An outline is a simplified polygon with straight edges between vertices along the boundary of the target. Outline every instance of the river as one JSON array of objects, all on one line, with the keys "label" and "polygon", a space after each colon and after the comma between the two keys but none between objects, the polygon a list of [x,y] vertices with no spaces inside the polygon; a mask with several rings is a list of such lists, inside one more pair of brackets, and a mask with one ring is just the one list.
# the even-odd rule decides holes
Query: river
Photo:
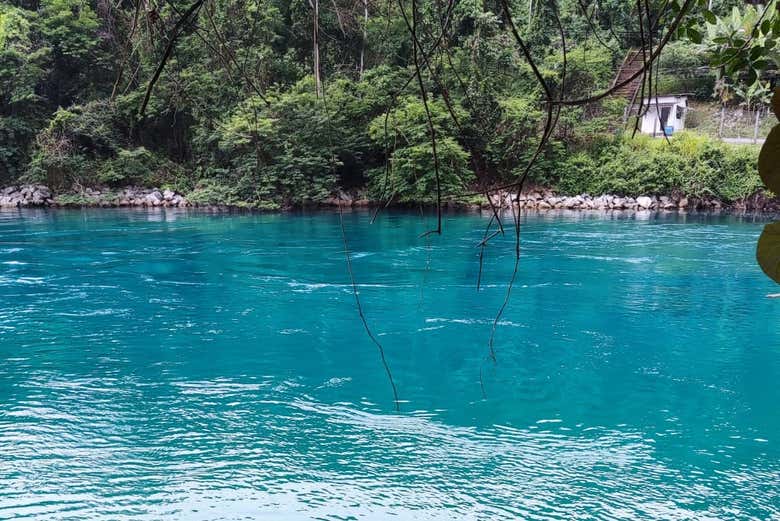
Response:
[{"label": "river", "polygon": [[443,236],[420,237],[435,221],[413,213],[382,213],[373,225],[362,211],[343,215],[355,280],[368,326],[383,349],[399,397],[398,412],[378,348],[366,333],[355,305],[337,213],[213,215],[186,211],[32,210],[0,213],[0,518],[48,520],[431,519],[767,519],[780,517],[780,299],[765,298],[778,289],[756,267],[753,250],[765,218],[706,215],[549,213],[522,218],[522,258],[513,291],[495,332],[495,363],[489,357],[490,328],[505,296],[514,258],[512,230],[494,239],[485,252],[480,292],[476,290],[480,241],[488,218],[477,215],[445,215]]}]

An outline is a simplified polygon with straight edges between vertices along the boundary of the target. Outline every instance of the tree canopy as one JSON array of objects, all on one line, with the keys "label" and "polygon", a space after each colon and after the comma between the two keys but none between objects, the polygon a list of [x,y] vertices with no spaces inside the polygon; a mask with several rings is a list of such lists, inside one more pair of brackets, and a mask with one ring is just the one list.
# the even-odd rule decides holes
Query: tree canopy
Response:
[{"label": "tree canopy", "polygon": [[559,182],[566,167],[559,162],[583,150],[598,151],[623,128],[619,123],[629,100],[612,94],[616,75],[629,49],[642,50],[642,69],[638,76],[644,96],[683,90],[701,98],[765,103],[777,57],[775,44],[780,25],[775,2],[752,7],[733,0],[551,0],[446,1],[440,0],[134,0],[16,0],[0,4],[0,182],[28,179],[53,186],[135,183],[174,186],[206,202],[247,202],[260,208],[317,201],[340,189],[364,188],[377,198],[422,202],[522,181]]}]

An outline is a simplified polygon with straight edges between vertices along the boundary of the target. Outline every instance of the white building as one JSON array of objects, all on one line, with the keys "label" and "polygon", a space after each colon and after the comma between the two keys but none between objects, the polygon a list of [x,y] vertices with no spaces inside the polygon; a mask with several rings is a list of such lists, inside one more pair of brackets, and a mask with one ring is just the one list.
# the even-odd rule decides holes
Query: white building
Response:
[{"label": "white building", "polygon": [[[685,128],[685,118],[687,110],[687,97],[683,95],[678,96],[660,96],[656,98],[645,99],[643,105],[642,110],[643,114],[640,126],[641,133],[656,136],[664,136],[664,132],[668,137]],[[634,110],[639,108],[637,103]]]}]

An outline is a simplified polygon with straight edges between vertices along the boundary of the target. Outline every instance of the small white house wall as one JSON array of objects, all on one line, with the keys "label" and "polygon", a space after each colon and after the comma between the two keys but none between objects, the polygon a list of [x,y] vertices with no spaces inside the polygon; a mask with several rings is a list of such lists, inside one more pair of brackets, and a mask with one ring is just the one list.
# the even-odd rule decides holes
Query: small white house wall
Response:
[{"label": "small white house wall", "polygon": [[[649,106],[642,119],[640,130],[643,134],[658,135],[663,135],[663,131],[660,126],[660,120],[658,116],[657,108],[662,109],[669,107],[670,111],[666,126],[671,126],[675,132],[685,129],[685,116],[687,101],[685,98],[680,98],[670,104],[666,99],[658,100],[657,105],[655,100],[646,100]],[[678,107],[682,117],[677,119]]]}]

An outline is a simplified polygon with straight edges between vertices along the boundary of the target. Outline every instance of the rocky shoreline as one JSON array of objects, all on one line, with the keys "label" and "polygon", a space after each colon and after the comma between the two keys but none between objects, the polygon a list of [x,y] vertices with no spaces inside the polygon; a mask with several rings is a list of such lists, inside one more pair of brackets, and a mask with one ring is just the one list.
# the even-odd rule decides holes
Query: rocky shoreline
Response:
[{"label": "rocky shoreline", "polygon": [[173,191],[130,186],[117,190],[112,190],[105,188],[90,188],[58,194],[54,194],[46,185],[40,185],[29,184],[25,185],[11,186],[0,189],[0,207],[177,207],[181,208],[193,206],[183,195]]},{"label": "rocky shoreline", "polygon": [[[726,211],[780,213],[780,198],[771,198],[760,192],[727,204],[715,197],[692,197],[679,194],[630,197],[608,194],[593,196],[586,194],[571,196],[559,195],[550,189],[530,189],[519,196],[515,193],[503,191],[491,193],[491,203],[447,202],[446,207],[450,209],[484,210],[517,208],[523,210],[581,210],[604,211],[614,210],[631,211]],[[27,184],[0,188],[0,208],[69,207],[87,207],[188,208],[232,209],[227,205],[198,204],[188,200],[186,196],[173,190],[130,186],[121,189],[87,188],[56,194],[45,185]],[[321,207],[370,207],[381,203],[342,192],[320,203]]]},{"label": "rocky shoreline", "polygon": [[[695,197],[676,194],[658,196],[646,195],[635,197],[606,194],[595,196],[584,194],[573,196],[559,195],[549,190],[533,190],[527,193],[519,194],[501,193],[490,196],[494,207],[509,208],[513,206],[523,209],[545,210],[556,209],[581,210],[687,211],[704,210],[726,210],[760,212],[780,212],[780,199],[771,198],[761,192],[727,203],[715,197]],[[490,203],[484,203],[481,208],[490,208]]]}]

